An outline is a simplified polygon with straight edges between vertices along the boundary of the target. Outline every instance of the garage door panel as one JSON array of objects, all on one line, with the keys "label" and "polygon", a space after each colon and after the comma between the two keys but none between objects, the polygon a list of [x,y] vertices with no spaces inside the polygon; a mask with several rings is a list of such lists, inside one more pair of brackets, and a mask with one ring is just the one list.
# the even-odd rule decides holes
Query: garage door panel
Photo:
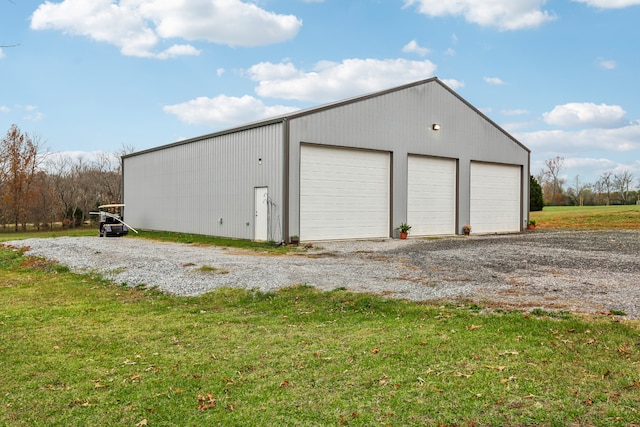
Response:
[{"label": "garage door panel", "polygon": [[475,232],[520,232],[521,202],[521,170],[520,166],[490,164],[486,163],[474,162],[471,166],[471,175],[470,221]]},{"label": "garage door panel", "polygon": [[304,240],[323,240],[347,238],[387,237],[389,232],[389,214],[390,154],[385,152],[345,149],[322,146],[301,146],[300,181],[300,237]]},{"label": "garage door panel", "polygon": [[412,227],[412,235],[427,235],[450,234],[455,233],[457,165],[456,160],[415,156],[409,156],[408,161],[407,221]]}]

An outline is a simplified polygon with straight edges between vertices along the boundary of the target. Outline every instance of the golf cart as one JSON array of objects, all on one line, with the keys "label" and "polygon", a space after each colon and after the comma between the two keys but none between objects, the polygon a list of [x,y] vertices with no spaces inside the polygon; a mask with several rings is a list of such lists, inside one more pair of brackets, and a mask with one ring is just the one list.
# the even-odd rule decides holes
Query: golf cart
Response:
[{"label": "golf cart", "polygon": [[124,222],[122,213],[125,205],[123,204],[109,204],[98,206],[99,211],[95,212],[90,212],[91,215],[99,215],[99,237],[118,237],[127,235],[129,230],[131,230],[137,233],[135,229]]}]

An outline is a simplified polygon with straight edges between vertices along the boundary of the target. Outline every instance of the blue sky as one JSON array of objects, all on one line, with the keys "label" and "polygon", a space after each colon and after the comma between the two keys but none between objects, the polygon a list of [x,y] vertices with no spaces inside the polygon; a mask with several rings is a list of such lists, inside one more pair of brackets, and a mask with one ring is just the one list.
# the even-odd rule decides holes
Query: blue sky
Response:
[{"label": "blue sky", "polygon": [[68,0],[60,1],[0,0],[0,46],[0,93],[0,131],[4,135],[12,124],[44,141],[52,152],[118,151],[124,144],[142,150],[299,109],[437,76],[532,150],[532,173],[537,175],[547,158],[564,157],[564,174],[570,186],[578,174],[581,181],[595,182],[602,172],[629,170],[640,183],[640,53],[640,0],[119,0]]}]

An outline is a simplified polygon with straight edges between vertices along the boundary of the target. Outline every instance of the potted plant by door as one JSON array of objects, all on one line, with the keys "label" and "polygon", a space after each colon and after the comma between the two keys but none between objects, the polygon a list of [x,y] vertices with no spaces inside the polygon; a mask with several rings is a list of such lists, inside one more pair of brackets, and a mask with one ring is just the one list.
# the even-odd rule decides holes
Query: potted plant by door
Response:
[{"label": "potted plant by door", "polygon": [[531,230],[535,230],[536,226],[536,221],[534,220],[529,220],[528,225],[528,229]]},{"label": "potted plant by door", "polygon": [[399,230],[400,238],[402,239],[406,239],[411,228],[411,226],[405,223],[401,223],[396,229]]},{"label": "potted plant by door", "polygon": [[463,226],[463,232],[465,236],[469,236],[472,228],[470,224],[467,224]]},{"label": "potted plant by door", "polygon": [[300,239],[298,235],[291,235],[290,237],[290,241],[292,245],[297,246],[299,245]]}]

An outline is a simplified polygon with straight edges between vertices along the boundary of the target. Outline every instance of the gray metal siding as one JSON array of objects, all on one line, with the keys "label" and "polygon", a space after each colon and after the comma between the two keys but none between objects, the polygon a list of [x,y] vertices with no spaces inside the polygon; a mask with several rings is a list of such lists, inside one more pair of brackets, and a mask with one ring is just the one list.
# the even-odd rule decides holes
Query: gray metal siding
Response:
[{"label": "gray metal siding", "polygon": [[210,136],[184,144],[176,144],[124,158],[124,201],[126,205],[126,219],[132,226],[147,229],[183,232],[248,239],[253,239],[255,210],[254,201],[254,187],[268,187],[270,200],[269,225],[269,238],[276,241],[283,240],[283,159],[284,155],[283,134],[283,123],[279,122],[226,134]]},{"label": "gray metal siding", "polygon": [[[142,228],[188,232],[250,239],[254,238],[254,188],[268,186],[270,202],[269,239],[278,240],[300,234],[300,151],[303,143],[384,151],[391,154],[391,219],[389,225],[389,235],[393,235],[394,227],[407,219],[407,193],[408,155],[419,155],[454,159],[458,163],[456,216],[457,232],[470,219],[470,165],[472,161],[522,166],[522,205],[521,216],[523,229],[528,218],[530,151],[467,102],[434,78],[377,93],[306,110],[138,153],[124,157],[124,199],[127,206],[127,221]],[[431,129],[433,123],[441,124],[438,132]],[[258,158],[263,158],[263,165],[258,165]]]},{"label": "gray metal siding", "polygon": [[[425,155],[455,159],[459,161],[458,194],[458,229],[469,220],[469,173],[471,160],[527,166],[529,157],[528,150],[511,138],[493,123],[472,107],[436,81],[425,83],[340,105],[291,118],[289,155],[290,159],[290,234],[297,234],[299,226],[299,156],[301,143],[308,143],[391,151],[393,160],[392,197],[392,216],[391,231],[398,223],[406,221],[407,209],[407,160],[409,154]],[[528,176],[524,178],[524,170],[528,167],[523,167],[523,211],[528,211]],[[441,128],[438,132],[431,129],[433,123],[439,123]]]}]

